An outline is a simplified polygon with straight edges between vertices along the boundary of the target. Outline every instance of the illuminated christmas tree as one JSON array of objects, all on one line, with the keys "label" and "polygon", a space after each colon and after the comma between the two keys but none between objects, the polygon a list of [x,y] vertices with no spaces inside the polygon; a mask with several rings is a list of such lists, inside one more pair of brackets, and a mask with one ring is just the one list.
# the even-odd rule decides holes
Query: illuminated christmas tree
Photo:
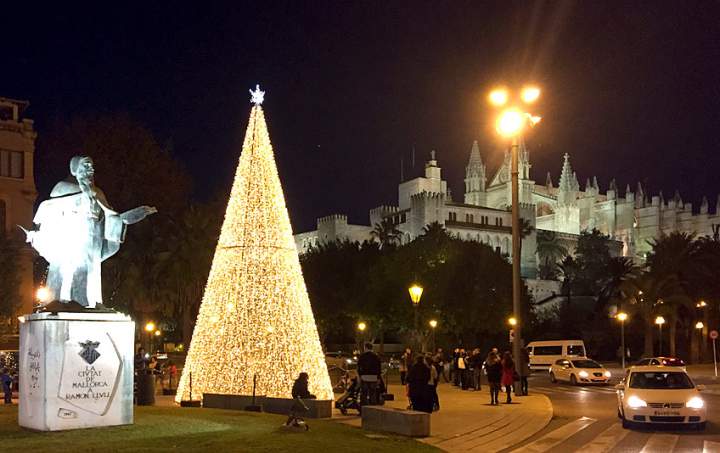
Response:
[{"label": "illuminated christmas tree", "polygon": [[193,399],[199,398],[204,393],[252,395],[253,376],[257,374],[257,395],[289,398],[293,382],[301,371],[309,374],[310,391],[320,399],[332,399],[332,389],[292,233],[290,222],[261,103],[264,93],[257,88],[251,92],[253,105],[237,170],[219,239],[176,398],[178,402],[189,399],[189,378],[191,372]]}]

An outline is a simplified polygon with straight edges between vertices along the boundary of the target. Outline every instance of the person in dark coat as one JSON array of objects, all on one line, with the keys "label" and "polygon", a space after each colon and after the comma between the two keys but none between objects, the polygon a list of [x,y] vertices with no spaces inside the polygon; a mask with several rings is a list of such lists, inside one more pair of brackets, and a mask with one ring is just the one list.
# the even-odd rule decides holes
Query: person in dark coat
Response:
[{"label": "person in dark coat", "polygon": [[520,356],[518,359],[518,365],[520,381],[520,390],[519,394],[523,396],[528,396],[528,378],[531,373],[530,364],[530,360],[529,353],[527,348],[521,348]]},{"label": "person in dark coat", "polygon": [[511,393],[514,381],[515,371],[515,364],[510,352],[506,351],[503,355],[502,364],[502,368],[501,385],[505,387],[505,389],[507,396],[506,403],[509,404],[512,402]]},{"label": "person in dark coat", "polygon": [[381,361],[377,354],[373,352],[373,347],[371,343],[365,343],[365,351],[359,356],[357,364],[361,387],[361,405],[374,404],[380,404],[379,384],[381,377]]},{"label": "person in dark coat", "polygon": [[401,385],[405,386],[407,382],[406,381],[407,372],[413,364],[411,348],[407,347],[405,350],[400,359],[400,373]]},{"label": "person in dark coat", "polygon": [[2,369],[0,372],[0,383],[2,387],[4,395],[4,404],[12,404],[12,386],[13,380],[9,373],[7,369]]},{"label": "person in dark coat", "polygon": [[499,405],[498,399],[502,372],[502,366],[496,353],[491,350],[485,362],[485,368],[490,389],[491,401],[491,405]]},{"label": "person in dark coat", "polygon": [[431,380],[431,372],[430,367],[426,364],[425,359],[422,355],[419,355],[410,369],[407,378],[409,396],[413,410],[431,413],[433,408],[433,398],[428,385]]},{"label": "person in dark coat", "polygon": [[310,393],[308,387],[309,375],[305,372],[301,372],[298,377],[294,382],[291,393],[293,398],[308,399],[316,399],[316,396]]}]

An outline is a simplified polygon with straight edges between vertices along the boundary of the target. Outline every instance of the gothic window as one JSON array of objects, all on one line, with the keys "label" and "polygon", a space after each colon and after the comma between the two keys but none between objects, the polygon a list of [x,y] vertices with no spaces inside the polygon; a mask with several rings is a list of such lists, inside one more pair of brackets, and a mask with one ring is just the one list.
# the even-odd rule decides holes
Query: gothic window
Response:
[{"label": "gothic window", "polygon": [[4,177],[8,177],[21,179],[24,178],[24,154],[21,152],[5,150],[0,150],[0,176]]},{"label": "gothic window", "polygon": [[503,226],[503,220],[502,218],[498,218],[498,224],[499,226]]},{"label": "gothic window", "polygon": [[406,221],[406,214],[404,213],[402,214],[401,215],[401,223],[405,223]]},{"label": "gothic window", "polygon": [[448,220],[453,221],[457,221],[457,213],[453,212],[449,212]]},{"label": "gothic window", "polygon": [[466,222],[468,223],[472,223],[474,222],[474,218],[473,214],[466,214]]},{"label": "gothic window", "polygon": [[4,200],[0,199],[0,238],[4,237],[5,236],[6,228],[6,204]]}]

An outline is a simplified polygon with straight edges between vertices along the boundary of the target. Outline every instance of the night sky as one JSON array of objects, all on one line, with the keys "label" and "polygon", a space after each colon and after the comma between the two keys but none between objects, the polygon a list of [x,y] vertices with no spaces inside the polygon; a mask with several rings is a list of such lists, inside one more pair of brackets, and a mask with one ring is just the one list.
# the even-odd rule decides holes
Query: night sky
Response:
[{"label": "night sky", "polygon": [[[516,86],[532,81],[543,87],[543,96],[533,112],[544,117],[540,127],[528,137],[535,180],[543,184],[548,170],[557,184],[564,152],[570,153],[582,187],[587,177],[597,176],[604,193],[611,178],[616,178],[623,194],[627,182],[634,188],[639,180],[669,198],[677,187],[696,210],[703,194],[714,208],[720,170],[720,2],[512,2],[262,1],[249,4],[205,2],[148,2],[116,8],[91,9],[64,2],[53,8],[30,2],[27,8],[3,4],[0,96],[29,100],[39,135],[56,119],[84,113],[126,112],[149,127],[161,143],[172,143],[174,153],[193,175],[196,198],[203,200],[229,191],[250,109],[248,89],[259,83],[267,92],[264,106],[294,228],[298,232],[314,228],[315,218],[332,213],[348,213],[351,222],[367,224],[367,210],[381,204],[396,204],[401,160],[404,156],[406,177],[419,173],[433,148],[456,200],[462,200],[464,171],[473,139],[478,140],[491,177],[502,157],[503,146],[492,130],[493,113],[484,102],[488,90],[500,82]],[[42,195],[56,181],[37,181]],[[410,168],[412,147],[416,149],[416,168]]]}]

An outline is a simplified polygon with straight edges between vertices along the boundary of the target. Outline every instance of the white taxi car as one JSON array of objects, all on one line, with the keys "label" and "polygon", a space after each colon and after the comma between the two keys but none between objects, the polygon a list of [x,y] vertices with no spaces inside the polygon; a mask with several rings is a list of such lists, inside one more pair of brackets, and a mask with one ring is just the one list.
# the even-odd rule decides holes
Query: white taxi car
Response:
[{"label": "white taxi car", "polygon": [[690,424],[699,429],[705,429],[707,411],[706,404],[700,393],[704,386],[694,384],[683,368],[662,366],[637,366],[629,369],[628,374],[621,384],[616,385],[618,400],[618,415],[621,419],[624,428],[628,428],[634,424]]},{"label": "white taxi car", "polygon": [[607,384],[612,374],[600,364],[592,360],[585,358],[564,358],[555,361],[550,367],[549,374],[551,382],[555,383],[558,381],[566,381],[574,385],[583,384]]}]

